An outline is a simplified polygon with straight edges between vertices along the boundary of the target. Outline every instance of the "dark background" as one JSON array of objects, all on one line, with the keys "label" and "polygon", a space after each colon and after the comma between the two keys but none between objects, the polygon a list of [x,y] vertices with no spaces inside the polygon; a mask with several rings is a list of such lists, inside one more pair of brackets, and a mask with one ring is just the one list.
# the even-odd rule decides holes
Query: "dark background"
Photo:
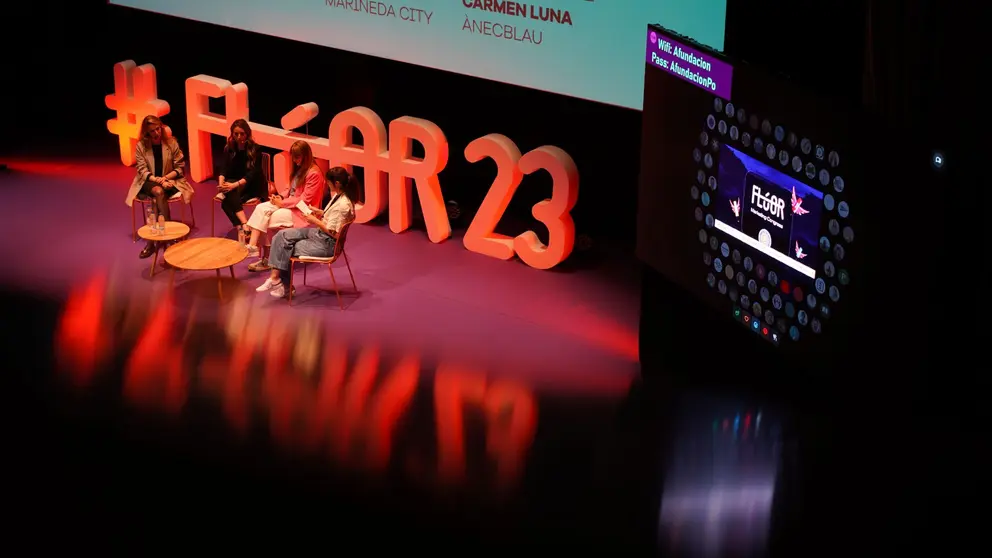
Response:
[{"label": "dark background", "polygon": [[[167,120],[185,146],[184,79],[200,73],[249,84],[253,119],[273,123],[299,103],[316,101],[322,108],[312,130],[324,130],[334,113],[360,104],[374,109],[385,122],[405,114],[432,120],[445,131],[453,154],[440,179],[447,197],[458,200],[470,216],[485,194],[493,171],[486,163],[469,165],[460,154],[469,141],[490,132],[505,133],[525,151],[554,143],[573,155],[582,176],[582,195],[574,211],[578,229],[626,254],[633,252],[640,145],[641,113],[300,43],[107,6],[102,0],[19,3],[5,8],[0,95],[0,154],[49,152],[56,157],[92,152],[109,158],[118,152],[116,138],[106,131],[106,121],[115,115],[104,106],[104,97],[113,91],[112,64],[128,59],[157,66],[160,97],[169,100],[173,111]],[[929,363],[906,363],[890,353],[870,352],[835,377],[811,383],[769,353],[736,335],[738,326],[708,312],[651,269],[645,269],[642,285],[642,359],[646,379],[658,381],[648,392],[662,392],[685,384],[722,390],[743,388],[831,418],[805,450],[820,467],[803,473],[818,481],[805,493],[811,513],[816,503],[841,498],[846,506],[819,510],[822,541],[876,540],[882,531],[905,543],[918,526],[928,526],[926,491],[935,480],[927,468],[933,453],[945,453],[955,435],[977,447],[977,422],[948,422],[936,402],[967,381],[968,367],[948,362],[949,371],[941,384],[913,373]],[[772,72],[786,75],[840,107],[866,106],[880,123],[912,130],[949,154],[948,178],[957,173],[955,146],[949,141],[965,128],[958,91],[970,65],[958,43],[974,35],[956,28],[968,20],[962,7],[921,0],[909,3],[844,1],[803,7],[784,0],[757,3],[729,0],[726,54]],[[744,371],[699,360],[681,344],[676,325],[689,323],[726,339],[763,365]],[[924,282],[915,301],[953,333],[961,330],[942,311],[944,290]],[[526,217],[531,203],[548,195],[549,185],[533,178],[517,195],[509,213]],[[311,65],[324,82],[292,84],[293,65]],[[662,414],[663,404],[652,396],[639,407]],[[934,268],[942,254],[923,252],[920,260]],[[645,465],[629,470],[631,478],[652,474]],[[231,485],[230,492],[247,491],[248,480]],[[164,467],[147,473],[159,477],[176,474]],[[427,84],[444,95],[421,95]],[[876,327],[864,330],[883,337],[889,330]],[[838,462],[815,458],[842,452]],[[605,144],[607,157],[593,157]],[[946,198],[950,191],[932,191],[936,197]],[[661,315],[677,316],[669,322],[658,322]],[[44,518],[45,506],[38,503],[38,518]],[[902,186],[927,188],[918,182]]]}]

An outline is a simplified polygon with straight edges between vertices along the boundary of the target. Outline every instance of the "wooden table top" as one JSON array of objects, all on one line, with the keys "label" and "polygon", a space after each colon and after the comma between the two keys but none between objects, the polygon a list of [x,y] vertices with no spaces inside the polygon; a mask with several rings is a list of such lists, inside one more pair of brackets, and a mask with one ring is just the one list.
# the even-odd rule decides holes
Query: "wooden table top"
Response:
[{"label": "wooden table top", "polygon": [[214,237],[204,237],[185,240],[168,248],[164,254],[165,261],[175,268],[187,270],[214,270],[232,266],[242,262],[248,255],[248,249],[236,241],[231,239]]},{"label": "wooden table top", "polygon": [[170,241],[185,237],[190,233],[190,227],[184,223],[180,222],[165,221],[164,225],[165,227],[164,234],[159,234],[147,225],[140,227],[137,232],[140,238],[151,241]]}]

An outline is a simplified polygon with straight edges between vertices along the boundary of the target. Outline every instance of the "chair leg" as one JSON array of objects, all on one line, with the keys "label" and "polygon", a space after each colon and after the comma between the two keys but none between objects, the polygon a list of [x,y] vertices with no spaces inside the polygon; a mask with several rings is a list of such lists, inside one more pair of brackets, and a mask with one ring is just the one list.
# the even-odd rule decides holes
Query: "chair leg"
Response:
[{"label": "chair leg", "polygon": [[132,203],[132,236],[133,242],[136,242],[138,238],[137,232],[136,219],[136,212],[138,203],[136,199]]},{"label": "chair leg", "polygon": [[353,275],[352,269],[350,267],[350,262],[346,253],[342,250],[348,271],[352,281],[354,289],[357,293],[358,291],[357,284]]},{"label": "chair leg", "polygon": [[304,271],[303,276],[304,279],[303,284],[305,287],[307,284],[307,270],[308,266],[304,263],[303,268]]},{"label": "chair leg", "polygon": [[186,219],[185,214],[185,203],[181,201],[180,204],[181,222],[185,222]]},{"label": "chair leg", "polygon": [[287,287],[288,291],[288,302],[290,307],[292,305],[293,293],[293,282],[295,267],[295,261],[291,260],[290,263],[291,268],[290,269],[290,274],[289,283]]},{"label": "chair leg", "polygon": [[216,208],[213,206],[213,202],[212,201],[211,212],[211,237],[215,236],[215,212]]},{"label": "chair leg", "polygon": [[342,299],[338,285],[337,285],[335,277],[333,273],[332,265],[328,264],[327,265],[332,281],[332,285],[338,300],[341,311],[345,310],[344,309]]},{"label": "chair leg", "polygon": [[196,225],[195,212],[192,203],[192,199],[189,204],[189,208],[191,217],[192,225],[195,229]]}]

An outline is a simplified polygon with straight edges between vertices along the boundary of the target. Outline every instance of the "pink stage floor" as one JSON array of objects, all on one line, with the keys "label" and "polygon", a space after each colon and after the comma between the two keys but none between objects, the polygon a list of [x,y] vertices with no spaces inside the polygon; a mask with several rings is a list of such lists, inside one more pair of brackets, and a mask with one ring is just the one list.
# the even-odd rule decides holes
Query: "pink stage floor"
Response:
[{"label": "pink stage floor", "polygon": [[[344,265],[335,271],[340,285],[348,285],[344,295],[345,311],[339,311],[335,297],[300,285],[292,308],[264,293],[253,292],[265,276],[247,271],[248,261],[236,267],[237,280],[226,279],[231,300],[219,304],[212,273],[176,272],[176,302],[187,310],[194,305],[220,310],[249,307],[279,314],[317,316],[344,337],[375,338],[394,348],[411,347],[505,375],[524,375],[531,385],[549,382],[553,390],[626,390],[637,375],[639,291],[636,266],[630,254],[615,258],[590,256],[562,271],[536,271],[517,261],[499,261],[464,250],[459,230],[447,242],[435,246],[420,229],[397,235],[381,224],[353,226],[347,248],[360,293],[352,293]],[[4,202],[0,206],[0,215],[5,241],[0,249],[7,268],[1,280],[5,286],[60,298],[95,275],[108,273],[119,292],[153,292],[168,288],[169,272],[148,276],[150,261],[137,258],[143,244],[131,242],[131,211],[122,201],[133,172],[111,156],[104,159],[51,160],[24,158],[7,161],[12,172],[0,174]],[[218,204],[212,203],[213,183],[198,185],[193,204],[197,225],[192,232],[193,237],[210,235],[210,211],[216,211],[217,234],[234,235]],[[327,288],[331,282],[325,269],[316,266],[308,272],[309,284]],[[302,272],[297,270],[296,284],[301,284]],[[173,219],[180,218],[175,204]]]}]

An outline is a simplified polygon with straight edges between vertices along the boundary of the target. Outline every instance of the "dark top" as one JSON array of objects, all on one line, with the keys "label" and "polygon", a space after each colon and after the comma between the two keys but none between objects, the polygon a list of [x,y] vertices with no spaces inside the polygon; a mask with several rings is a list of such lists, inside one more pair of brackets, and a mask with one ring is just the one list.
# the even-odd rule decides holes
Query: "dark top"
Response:
[{"label": "dark top", "polygon": [[261,153],[257,152],[254,163],[253,168],[249,171],[247,167],[247,154],[246,150],[240,150],[235,151],[232,158],[230,153],[225,152],[225,159],[223,167],[223,175],[228,182],[234,182],[244,178],[246,181],[246,189],[252,190],[256,190],[261,183],[262,177],[262,162]]},{"label": "dark top", "polygon": [[157,144],[152,146],[154,166],[154,171],[153,175],[158,176],[163,176],[164,163],[163,162],[163,149],[161,144]]}]

